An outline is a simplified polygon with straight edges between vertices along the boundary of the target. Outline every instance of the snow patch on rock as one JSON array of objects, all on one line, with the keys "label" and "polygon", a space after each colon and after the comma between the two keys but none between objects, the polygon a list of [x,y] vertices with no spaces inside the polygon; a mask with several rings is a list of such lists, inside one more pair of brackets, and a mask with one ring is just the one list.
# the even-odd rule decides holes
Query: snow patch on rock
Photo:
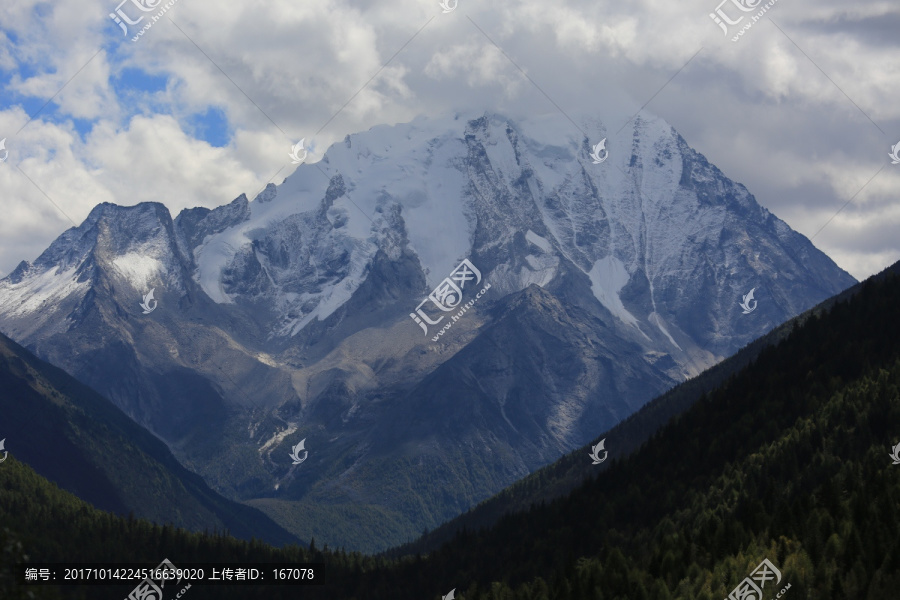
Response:
[{"label": "snow patch on rock", "polygon": [[630,277],[621,261],[613,256],[608,256],[595,262],[592,269],[587,274],[591,281],[591,289],[597,299],[615,316],[628,325],[637,325],[638,320],[625,308],[619,296],[619,292],[628,282]]},{"label": "snow patch on rock", "polygon": [[129,253],[116,257],[113,261],[113,265],[118,272],[136,289],[141,290],[146,290],[152,287],[152,279],[160,277],[165,274],[165,265],[159,260],[145,254],[134,252]]}]

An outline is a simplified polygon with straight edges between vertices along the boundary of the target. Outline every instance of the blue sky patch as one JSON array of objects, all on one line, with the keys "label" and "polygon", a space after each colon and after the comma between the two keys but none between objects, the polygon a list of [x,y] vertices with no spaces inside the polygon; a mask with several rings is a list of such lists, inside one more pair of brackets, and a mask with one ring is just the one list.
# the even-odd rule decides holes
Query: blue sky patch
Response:
[{"label": "blue sky patch", "polygon": [[204,140],[212,146],[217,147],[222,147],[227,146],[231,138],[231,133],[225,113],[219,107],[210,107],[203,113],[197,113],[188,118],[186,126],[190,134],[195,138]]}]

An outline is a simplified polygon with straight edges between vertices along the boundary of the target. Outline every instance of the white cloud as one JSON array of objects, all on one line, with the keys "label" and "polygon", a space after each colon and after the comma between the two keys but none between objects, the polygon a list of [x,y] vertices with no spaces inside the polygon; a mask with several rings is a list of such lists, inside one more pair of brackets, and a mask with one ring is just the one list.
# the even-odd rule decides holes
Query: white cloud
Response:
[{"label": "white cloud", "polygon": [[[1,166],[0,272],[8,272],[21,258],[32,259],[70,224],[16,168],[18,164],[77,222],[100,200],[126,204],[150,200],[164,202],[174,213],[187,206],[223,204],[242,192],[251,195],[288,162],[289,147],[303,136],[319,158],[328,145],[350,133],[427,114],[472,108],[521,114],[556,110],[599,115],[613,132],[652,97],[647,109],[666,118],[689,142],[797,230],[811,236],[885,161],[889,146],[900,139],[900,65],[896,35],[900,11],[894,2],[871,0],[847,5],[837,0],[781,0],[735,44],[709,18],[717,0],[689,4],[650,0],[626,3],[522,0],[493,6],[462,0],[454,12],[442,15],[437,1],[395,0],[374,4],[344,0],[299,3],[292,0],[230,5],[210,0],[181,0],[135,44],[108,17],[118,2],[103,0],[33,2],[5,6],[0,43],[0,66],[10,78],[0,97],[35,108],[52,98],[98,49],[104,48],[20,134],[14,134],[29,118],[18,106],[0,105],[0,125],[14,156]],[[900,243],[889,232],[900,224],[895,206],[897,166],[889,166],[814,241],[856,277],[864,277],[900,257]],[[232,136],[221,149],[192,136],[191,119],[211,108],[222,110]],[[162,91],[123,90],[119,76],[126,68],[168,78]],[[541,89],[537,89],[473,24],[477,24]],[[290,165],[275,176],[276,184],[292,170]],[[675,78],[671,78],[701,48],[700,53]]]},{"label": "white cloud", "polygon": [[[165,203],[173,213],[192,206],[215,206],[231,200],[243,190],[249,192],[258,182],[258,176],[236,158],[234,148],[215,148],[205,142],[188,137],[174,119],[168,116],[157,115],[151,118],[139,116],[132,119],[125,130],[117,131],[107,123],[100,123],[88,139],[86,151],[93,164],[102,165],[93,175],[109,191],[119,204],[132,205],[140,202],[155,201]],[[277,146],[270,139],[268,147],[272,153]]]}]

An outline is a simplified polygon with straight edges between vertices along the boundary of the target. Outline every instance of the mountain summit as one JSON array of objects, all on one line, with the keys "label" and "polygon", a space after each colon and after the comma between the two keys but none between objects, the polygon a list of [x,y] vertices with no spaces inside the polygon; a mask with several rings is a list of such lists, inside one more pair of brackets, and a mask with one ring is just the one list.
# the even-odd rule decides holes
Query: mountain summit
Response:
[{"label": "mountain summit", "polygon": [[[64,233],[32,264],[23,263],[0,283],[0,330],[94,388],[168,442],[180,459],[222,493],[258,506],[297,535],[367,550],[386,548],[459,513],[504,486],[598,436],[658,394],[720,360],[782,322],[853,284],[855,280],[696,152],[664,121],[644,114],[618,135],[590,117],[579,120],[589,139],[561,115],[515,120],[496,114],[417,120],[355,134],[329,148],[320,163],[302,165],[279,186],[270,185],[251,202],[243,195],[223,207],[186,209],[173,220],[163,204],[98,205],[82,225]],[[597,165],[590,154],[603,138],[609,158]],[[290,449],[304,439],[307,458],[295,465]],[[151,290],[157,303],[149,314],[140,304]]]}]

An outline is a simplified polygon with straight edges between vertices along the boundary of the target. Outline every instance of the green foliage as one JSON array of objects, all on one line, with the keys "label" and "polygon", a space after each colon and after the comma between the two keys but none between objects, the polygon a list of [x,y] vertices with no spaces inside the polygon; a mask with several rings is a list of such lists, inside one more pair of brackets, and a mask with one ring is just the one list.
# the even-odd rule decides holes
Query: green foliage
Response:
[{"label": "green foliage", "polygon": [[384,547],[384,539],[401,534],[413,539],[417,533],[408,519],[395,511],[388,510],[383,505],[355,503],[348,502],[343,504],[320,503],[304,500],[298,501],[264,498],[247,501],[248,505],[257,508],[290,532],[294,532],[306,538],[313,537],[332,546],[339,545],[336,540],[355,539],[355,548],[373,551]]},{"label": "green foliage", "polygon": [[58,592],[51,588],[24,589],[16,584],[16,574],[13,567],[18,564],[23,564],[28,561],[28,557],[24,552],[23,545],[16,535],[5,527],[0,530],[0,598],[7,600],[35,600],[59,598]]}]

